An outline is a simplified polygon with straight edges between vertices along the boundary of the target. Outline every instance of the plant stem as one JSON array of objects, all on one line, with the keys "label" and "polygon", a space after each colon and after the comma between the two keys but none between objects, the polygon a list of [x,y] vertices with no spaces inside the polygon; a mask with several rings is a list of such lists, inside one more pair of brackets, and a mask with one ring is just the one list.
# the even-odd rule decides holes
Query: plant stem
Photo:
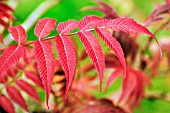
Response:
[{"label": "plant stem", "polygon": [[[72,36],[72,35],[76,35],[78,33],[82,31],[79,31],[79,32],[73,32],[73,33],[60,34],[60,35],[59,34],[54,36],[48,37],[47,38],[42,38],[41,40],[43,41],[47,41],[48,40],[54,39],[56,36]],[[26,46],[33,44],[35,41],[29,41],[29,42],[26,42],[20,45]],[[5,49],[7,49],[8,47],[0,48],[0,52],[4,51]],[[84,32],[86,32],[86,31],[94,31],[94,28],[93,29],[88,29],[88,30],[86,30]],[[100,28],[103,28],[103,27],[100,27]],[[36,40],[36,41],[38,41]]]}]

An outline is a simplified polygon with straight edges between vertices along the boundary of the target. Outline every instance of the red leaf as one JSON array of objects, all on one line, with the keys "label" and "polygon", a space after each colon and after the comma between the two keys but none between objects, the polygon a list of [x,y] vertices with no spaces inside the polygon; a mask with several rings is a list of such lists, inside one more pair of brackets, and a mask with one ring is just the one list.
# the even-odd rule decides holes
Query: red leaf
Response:
[{"label": "red leaf", "polygon": [[104,74],[105,65],[104,56],[102,50],[102,49],[99,42],[93,34],[89,31],[88,30],[92,27],[96,26],[96,21],[94,20],[100,20],[100,18],[95,16],[88,16],[84,17],[78,24],[78,28],[82,31],[78,33],[78,35],[84,46],[87,53],[92,60],[92,61],[96,68],[98,72],[100,79],[100,90],[102,90],[102,82]]},{"label": "red leaf", "polygon": [[6,86],[6,90],[10,98],[19,105],[25,110],[28,111],[26,103],[20,92],[17,90],[19,89],[17,89],[13,86]]},{"label": "red leaf", "polygon": [[113,37],[112,36],[109,31],[105,30],[106,29],[97,28],[95,29],[98,34],[106,44],[108,47],[114,51],[116,55],[119,59],[122,64],[122,65],[124,68],[126,74],[126,61],[125,60],[123,51],[118,41]]},{"label": "red leaf", "polygon": [[57,28],[58,32],[59,32],[59,36],[57,36],[55,37],[56,43],[56,47],[58,54],[60,63],[62,66],[63,70],[64,70],[67,82],[66,81],[66,86],[65,99],[67,95],[70,87],[72,83],[72,79],[73,81],[76,65],[76,54],[75,52],[73,43],[71,39],[70,39],[66,36],[61,36],[61,34],[70,32],[70,31],[74,30],[77,26],[77,21],[73,20],[68,20],[70,21],[60,23]]},{"label": "red leaf", "polygon": [[66,97],[73,80],[76,66],[76,54],[74,50],[74,47],[72,43],[71,39],[67,38],[69,37],[63,36],[57,36],[55,37],[56,43],[56,47],[58,54],[60,63],[62,66],[63,70],[64,70],[67,82],[66,85],[66,90],[65,97]]},{"label": "red leaf", "polygon": [[129,33],[141,34],[140,33],[146,34],[154,39],[158,45],[160,50],[160,55],[162,58],[162,51],[158,42],[154,35],[146,28],[143,26],[137,23],[132,19],[128,18],[116,18],[118,19],[110,20],[105,27],[112,28],[114,30],[118,30],[123,31]]},{"label": "red leaf", "polygon": [[53,75],[54,77],[54,61],[55,61],[52,47],[52,43],[51,42],[37,41],[35,42],[34,43],[34,53],[37,63],[37,67],[40,72],[40,77],[42,81],[43,86],[46,93],[46,97],[47,105],[48,107],[48,101],[51,90]]},{"label": "red leaf", "polygon": [[8,28],[8,24],[2,19],[0,17],[0,25],[5,26],[3,27]]},{"label": "red leaf", "polygon": [[121,74],[123,70],[120,68],[118,68],[112,72],[109,76],[107,80],[106,86],[105,89],[107,90],[109,86],[113,83],[114,83],[114,82]]},{"label": "red leaf", "polygon": [[104,73],[105,65],[104,56],[102,52],[102,49],[99,43],[99,42],[91,32],[82,32],[84,33],[79,32],[78,35],[84,46],[87,53],[92,60],[92,61],[96,68],[100,77],[100,91],[102,88],[102,82]]},{"label": "red leaf", "polygon": [[9,68],[14,64],[23,56],[24,56],[25,51],[25,47],[21,45],[15,45],[8,47],[4,52],[2,55],[1,57],[0,55],[0,76],[6,72],[8,68]]},{"label": "red leaf", "polygon": [[34,34],[40,39],[47,36],[47,34],[48,36],[50,32],[54,29],[56,22],[56,21],[57,20],[48,18],[44,18],[40,20],[39,20],[34,30]]},{"label": "red leaf", "polygon": [[5,12],[10,11],[14,12],[12,11],[14,11],[11,7],[4,3],[0,3],[0,7],[1,5],[0,10]]},{"label": "red leaf", "polygon": [[26,77],[31,80],[37,85],[38,85],[38,86],[43,88],[43,87],[40,77],[37,73],[29,71],[30,72],[26,72]]},{"label": "red leaf", "polygon": [[137,79],[135,74],[130,70],[127,70],[127,76],[123,79],[123,83],[121,97],[119,98],[121,102],[123,99],[123,101],[127,101],[130,97],[130,95],[136,87],[137,83]]},{"label": "red leaf", "polygon": [[0,95],[0,106],[2,106],[5,110],[6,111],[9,113],[15,113],[15,110],[13,105],[10,100],[11,99],[9,99],[5,96],[4,95]]},{"label": "red leaf", "polygon": [[62,22],[58,24],[57,31],[61,34],[67,33],[71,31],[77,27],[77,21],[73,20],[70,20],[66,22]]},{"label": "red leaf", "polygon": [[16,83],[19,87],[29,95],[39,102],[40,102],[39,96],[38,95],[36,91],[33,86],[29,84],[29,83],[25,81],[20,79],[21,80],[17,80]]},{"label": "red leaf", "polygon": [[8,31],[12,34],[13,37],[19,44],[25,42],[26,40],[26,34],[25,29],[21,26],[12,26],[14,27],[10,27]]},{"label": "red leaf", "polygon": [[150,24],[158,19],[160,14],[166,13],[167,11],[167,15],[169,10],[170,10],[170,4],[165,4],[163,5],[162,5],[158,8],[153,11],[148,17],[145,22],[146,26],[150,25]]},{"label": "red leaf", "polygon": [[92,27],[96,26],[96,24],[97,24],[95,20],[101,20],[99,17],[95,16],[91,15],[93,16],[87,16],[82,19],[78,24],[78,28],[82,31],[88,30]]},{"label": "red leaf", "polygon": [[1,77],[0,75],[0,83],[5,83],[8,79],[4,73]]}]

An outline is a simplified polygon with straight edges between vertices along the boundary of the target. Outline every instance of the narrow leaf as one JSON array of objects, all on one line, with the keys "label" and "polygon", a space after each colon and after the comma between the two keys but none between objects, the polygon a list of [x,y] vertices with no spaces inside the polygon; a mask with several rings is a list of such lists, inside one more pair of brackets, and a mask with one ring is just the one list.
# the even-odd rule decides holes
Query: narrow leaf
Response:
[{"label": "narrow leaf", "polygon": [[26,33],[23,27],[21,26],[12,26],[14,27],[10,27],[8,30],[12,35],[13,37],[19,44],[25,42],[26,40]]},{"label": "narrow leaf", "polygon": [[97,70],[100,78],[100,91],[102,88],[102,82],[104,74],[105,65],[104,56],[102,52],[102,49],[99,43],[99,42],[91,32],[82,32],[84,33],[79,32],[78,35],[84,46],[87,53],[91,59]]},{"label": "narrow leaf", "polygon": [[40,77],[42,81],[43,86],[46,93],[46,97],[47,105],[48,107],[48,101],[51,90],[53,75],[54,77],[54,61],[55,61],[52,47],[52,43],[51,42],[37,41],[35,42],[34,43],[34,54],[36,59],[37,65],[37,67],[40,72]]},{"label": "narrow leaf", "polygon": [[15,110],[13,105],[11,101],[10,102],[10,98],[9,100],[6,96],[3,95],[0,95],[0,106],[2,106],[4,110],[8,112],[9,113],[15,113]]},{"label": "narrow leaf", "polygon": [[56,47],[58,54],[60,63],[62,66],[63,70],[64,70],[67,82],[66,85],[66,90],[65,97],[66,97],[73,80],[76,66],[76,54],[74,50],[74,47],[72,43],[71,39],[67,38],[69,37],[63,36],[56,36],[55,39],[56,43]]},{"label": "narrow leaf", "polygon": [[57,20],[48,18],[44,18],[40,20],[39,20],[34,30],[34,34],[40,39],[47,36],[47,34],[48,36],[50,32],[54,29],[56,22],[56,21]]},{"label": "narrow leaf", "polygon": [[17,80],[16,83],[19,87],[29,95],[35,99],[36,100],[38,101],[36,102],[40,102],[40,101],[39,97],[36,91],[33,86],[29,84],[29,83],[25,81],[20,79],[21,80]]},{"label": "narrow leaf", "polygon": [[78,35],[84,46],[87,53],[91,59],[97,70],[100,78],[100,90],[102,90],[102,82],[104,74],[105,66],[104,56],[102,50],[102,49],[99,42],[96,38],[96,37],[88,30],[92,27],[96,26],[97,22],[96,21],[101,19],[99,17],[95,16],[91,15],[93,16],[87,16],[82,19],[78,24],[78,28],[82,31],[78,33]]},{"label": "narrow leaf", "polygon": [[28,111],[26,103],[20,92],[17,90],[19,89],[17,89],[13,86],[6,86],[6,90],[10,98],[19,105],[25,110]]},{"label": "narrow leaf", "polygon": [[105,27],[110,28],[112,28],[114,30],[118,30],[123,31],[129,33],[141,34],[140,33],[146,34],[154,39],[158,45],[160,50],[160,55],[162,58],[162,51],[160,46],[156,38],[155,37],[148,29],[141,25],[137,23],[132,19],[128,18],[116,18],[118,19],[110,20]]},{"label": "narrow leaf", "polygon": [[105,90],[107,90],[109,86],[113,83],[114,83],[114,82],[121,74],[123,70],[120,68],[118,68],[112,72],[109,76],[107,80]]},{"label": "narrow leaf", "polygon": [[125,60],[123,51],[118,41],[113,37],[112,36],[110,32],[105,29],[97,28],[95,29],[97,33],[106,44],[108,47],[114,51],[116,55],[119,59],[121,63],[124,68],[126,74],[126,61]]},{"label": "narrow leaf", "polygon": [[41,83],[40,75],[34,72],[28,71],[30,72],[26,72],[26,77],[31,80],[37,85],[38,85],[38,86],[43,88],[42,81]]},{"label": "narrow leaf", "polygon": [[60,34],[67,33],[68,33],[76,28],[78,24],[77,25],[77,21],[73,20],[70,20],[66,22],[62,22],[58,24],[57,30]]},{"label": "narrow leaf", "polygon": [[0,56],[0,76],[6,72],[8,68],[9,68],[13,65],[23,56],[24,56],[25,50],[26,50],[24,46],[20,45],[14,45],[9,47],[4,51],[5,52],[1,55],[3,56]]}]

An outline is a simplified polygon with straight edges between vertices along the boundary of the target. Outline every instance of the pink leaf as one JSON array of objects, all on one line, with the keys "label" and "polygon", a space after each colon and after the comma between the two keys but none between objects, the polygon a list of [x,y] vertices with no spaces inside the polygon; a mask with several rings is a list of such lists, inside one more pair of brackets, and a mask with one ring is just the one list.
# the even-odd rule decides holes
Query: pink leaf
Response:
[{"label": "pink leaf", "polygon": [[128,69],[127,71],[127,75],[123,80],[122,93],[121,94],[120,101],[123,100],[123,101],[127,101],[130,97],[130,95],[136,87],[137,83],[137,79],[135,75],[131,70],[132,69]]},{"label": "pink leaf", "polygon": [[29,71],[30,72],[26,72],[26,77],[31,80],[37,85],[38,85],[38,86],[43,88],[42,83],[40,77],[37,73]]},{"label": "pink leaf", "polygon": [[34,54],[36,59],[37,65],[37,67],[40,72],[40,77],[42,81],[43,86],[46,93],[46,97],[47,105],[48,107],[48,101],[51,90],[53,75],[54,77],[54,61],[55,61],[52,47],[52,43],[51,42],[37,41],[35,42],[34,43]]},{"label": "pink leaf", "polygon": [[47,34],[48,36],[50,32],[54,29],[56,22],[56,21],[57,20],[48,18],[44,18],[40,20],[39,20],[34,30],[34,34],[40,39],[47,36]]},{"label": "pink leaf", "polygon": [[67,33],[73,30],[77,27],[77,21],[73,20],[70,20],[66,22],[62,22],[58,24],[57,30],[59,33],[60,34]]},{"label": "pink leaf", "polygon": [[78,35],[84,46],[87,53],[92,60],[92,61],[96,68],[99,74],[100,78],[100,91],[102,88],[102,82],[104,73],[105,65],[104,56],[102,52],[102,49],[99,43],[99,42],[91,32],[82,32],[84,33],[79,32]]},{"label": "pink leaf", "polygon": [[125,31],[123,32],[132,33],[139,34],[141,33],[146,34],[154,39],[158,45],[160,50],[160,55],[162,58],[162,51],[158,42],[154,35],[146,28],[143,26],[137,23],[132,19],[128,18],[116,18],[118,19],[110,20],[105,27],[110,28],[112,28],[114,30]]},{"label": "pink leaf", "polygon": [[29,95],[35,99],[38,101],[36,102],[40,102],[40,101],[39,97],[36,91],[33,86],[29,84],[29,83],[25,81],[20,79],[21,80],[17,80],[16,83],[19,87]]},{"label": "pink leaf", "polygon": [[9,113],[15,113],[15,109],[11,101],[10,102],[10,98],[9,100],[6,96],[2,95],[0,95],[0,106],[2,106],[5,110],[6,111]]},{"label": "pink leaf", "polygon": [[4,74],[0,76],[0,83],[5,83],[8,79],[6,76],[6,74]]},{"label": "pink leaf", "polygon": [[24,56],[25,51],[25,47],[21,45],[15,45],[8,47],[4,52],[2,55],[1,57],[0,55],[0,76],[6,72],[8,68],[9,68],[13,65],[23,56]]},{"label": "pink leaf", "polygon": [[96,68],[98,72],[100,79],[100,90],[102,90],[102,82],[104,74],[105,65],[104,56],[102,50],[102,49],[99,42],[93,34],[89,31],[88,30],[92,27],[96,26],[96,20],[100,20],[100,18],[96,16],[88,16],[84,17],[78,24],[78,28],[82,31],[78,33],[78,35],[84,46],[87,53],[92,60],[92,61]]},{"label": "pink leaf", "polygon": [[25,110],[28,111],[26,103],[20,92],[17,90],[19,89],[17,89],[13,86],[6,86],[6,90],[10,98],[19,105]]},{"label": "pink leaf", "polygon": [[56,47],[58,54],[60,63],[62,66],[63,70],[64,70],[67,82],[66,85],[66,90],[65,97],[66,97],[73,80],[76,66],[76,54],[74,50],[74,47],[72,43],[71,39],[67,38],[69,37],[63,36],[57,36],[55,37],[56,43]]},{"label": "pink leaf", "polygon": [[23,27],[21,26],[12,26],[14,27],[10,27],[8,31],[12,34],[13,37],[19,44],[25,42],[26,40],[26,33]]},{"label": "pink leaf", "polygon": [[95,26],[97,24],[95,20],[101,20],[99,17],[95,16],[91,15],[93,16],[87,16],[82,19],[78,24],[78,28],[83,31],[85,30],[89,30],[90,28]]},{"label": "pink leaf", "polygon": [[114,83],[114,82],[121,74],[123,70],[120,68],[118,68],[112,72],[109,76],[106,83],[106,88],[105,89],[107,90],[109,86],[113,83]]},{"label": "pink leaf", "polygon": [[125,60],[123,51],[118,41],[113,37],[112,36],[109,31],[108,31],[105,29],[97,28],[95,29],[97,33],[102,39],[106,44],[108,47],[114,51],[116,55],[119,59],[121,63],[124,68],[126,74],[126,61]]}]

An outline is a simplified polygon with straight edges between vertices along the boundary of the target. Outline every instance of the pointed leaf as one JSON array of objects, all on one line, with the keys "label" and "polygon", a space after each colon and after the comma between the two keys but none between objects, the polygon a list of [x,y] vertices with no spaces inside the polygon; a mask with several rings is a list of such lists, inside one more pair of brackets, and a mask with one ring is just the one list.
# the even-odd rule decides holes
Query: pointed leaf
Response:
[{"label": "pointed leaf", "polygon": [[88,30],[92,27],[93,27],[97,24],[95,20],[101,20],[99,17],[95,16],[91,15],[93,16],[87,16],[82,19],[78,24],[78,28],[83,31]]},{"label": "pointed leaf", "polygon": [[78,28],[82,31],[78,33],[78,35],[84,46],[87,53],[92,60],[92,61],[96,68],[98,72],[100,79],[100,90],[102,90],[102,82],[104,74],[105,64],[104,57],[101,46],[100,46],[99,42],[96,38],[96,37],[88,30],[92,27],[96,26],[97,22],[95,21],[100,20],[102,20],[99,17],[95,16],[91,15],[93,16],[87,16],[82,19],[78,24]]},{"label": "pointed leaf", "polygon": [[20,79],[21,80],[17,80],[16,83],[19,87],[29,95],[35,99],[36,100],[38,101],[36,102],[40,102],[40,101],[39,97],[36,91],[33,86],[29,84],[29,83],[25,81]]},{"label": "pointed leaf", "polygon": [[19,44],[25,42],[26,40],[26,34],[25,29],[21,26],[12,26],[14,27],[10,27],[8,30],[12,35],[13,37]]},{"label": "pointed leaf", "polygon": [[34,30],[34,34],[40,39],[47,36],[47,34],[48,36],[50,32],[54,29],[56,22],[56,21],[57,20],[48,18],[44,18],[40,20],[39,20]]},{"label": "pointed leaf", "polygon": [[46,97],[47,105],[48,107],[48,101],[51,90],[53,75],[54,77],[54,61],[55,61],[52,47],[52,43],[51,42],[37,41],[35,42],[34,43],[34,54],[36,59],[37,65],[37,67],[40,72],[40,77],[42,81],[43,86],[46,93]]},{"label": "pointed leaf", "polygon": [[128,18],[116,18],[118,19],[110,20],[105,27],[110,28],[112,28],[114,30],[118,30],[123,31],[129,33],[141,34],[140,33],[146,34],[154,39],[158,45],[160,50],[160,55],[162,58],[162,51],[158,42],[154,35],[146,28],[143,26],[137,23],[132,19]]},{"label": "pointed leaf", "polygon": [[24,109],[24,110],[28,111],[26,103],[23,97],[19,91],[18,92],[18,88],[17,90],[14,86],[6,86],[6,90],[10,98]]},{"label": "pointed leaf", "polygon": [[105,89],[107,90],[109,86],[113,83],[114,83],[115,80],[120,76],[123,71],[121,68],[118,68],[112,72],[109,76],[107,80]]},{"label": "pointed leaf", "polygon": [[60,34],[67,33],[73,30],[77,27],[77,21],[73,20],[70,20],[66,22],[62,22],[58,24],[57,30],[59,33]]},{"label": "pointed leaf", "polygon": [[26,77],[31,80],[37,85],[42,88],[43,88],[43,87],[39,74],[38,74],[34,72],[28,71],[30,72],[26,72]]},{"label": "pointed leaf", "polygon": [[13,65],[23,56],[24,56],[25,51],[25,47],[21,45],[15,45],[8,47],[4,52],[2,55],[1,57],[0,55],[0,76],[6,72],[8,68],[9,68]]},{"label": "pointed leaf", "polygon": [[99,43],[99,42],[91,32],[82,32],[84,33],[79,32],[78,35],[84,46],[87,53],[91,59],[97,70],[100,78],[100,91],[102,87],[102,82],[104,74],[105,65],[104,56],[102,52],[102,49]]},{"label": "pointed leaf", "polygon": [[74,50],[74,47],[72,43],[71,39],[67,38],[69,37],[63,36],[56,36],[55,39],[56,43],[56,47],[58,54],[60,63],[62,66],[63,70],[64,70],[67,82],[66,85],[66,91],[65,96],[67,96],[67,94],[72,83],[72,79],[73,81],[76,65],[76,54]]},{"label": "pointed leaf", "polygon": [[10,98],[9,100],[6,96],[3,95],[0,95],[0,106],[4,107],[2,108],[6,110],[4,111],[7,111],[9,113],[15,113],[15,110],[13,105],[11,101],[10,102]]},{"label": "pointed leaf", "polygon": [[119,59],[121,63],[124,68],[126,74],[126,61],[125,60],[123,51],[118,41],[113,37],[112,38],[112,34],[110,34],[110,32],[105,29],[97,28],[95,29],[97,33],[106,44],[108,47],[114,51],[116,55]]}]

